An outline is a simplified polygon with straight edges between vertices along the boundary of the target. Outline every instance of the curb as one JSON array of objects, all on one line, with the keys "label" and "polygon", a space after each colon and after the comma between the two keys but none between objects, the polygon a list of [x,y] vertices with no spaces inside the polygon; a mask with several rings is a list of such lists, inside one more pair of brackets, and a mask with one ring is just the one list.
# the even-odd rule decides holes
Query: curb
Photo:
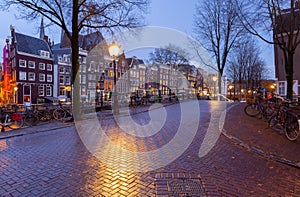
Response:
[{"label": "curb", "polygon": [[[224,127],[222,130],[222,134],[227,138],[236,144],[259,155],[272,160],[283,164],[288,165],[292,167],[299,168],[300,170],[300,162],[298,163],[292,161],[272,154],[266,153],[264,150],[257,148],[254,146],[249,145],[243,141],[236,137],[230,134],[229,133]],[[234,105],[226,109],[226,113],[233,107],[237,105]]]},{"label": "curb", "polygon": [[[39,128],[39,129],[26,132],[27,131],[22,131],[14,130],[6,132],[5,133],[4,135],[0,135],[0,140],[16,137],[32,134],[43,132],[47,132],[49,131],[56,130],[73,126],[75,124],[71,123],[67,123],[67,124],[59,126],[57,126],[50,128]],[[31,127],[26,127],[22,129],[26,129]],[[41,124],[37,126],[40,126],[44,124]],[[46,124],[48,123],[43,123]]]}]

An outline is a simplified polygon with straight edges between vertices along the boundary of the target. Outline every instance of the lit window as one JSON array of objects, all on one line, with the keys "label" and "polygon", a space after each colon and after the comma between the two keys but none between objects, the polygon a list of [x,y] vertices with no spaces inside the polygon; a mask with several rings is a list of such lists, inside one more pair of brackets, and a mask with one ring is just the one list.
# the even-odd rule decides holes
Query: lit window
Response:
[{"label": "lit window", "polygon": [[39,69],[41,70],[45,70],[45,63],[39,63]]},{"label": "lit window", "polygon": [[28,68],[30,68],[34,69],[35,67],[35,62],[33,61],[29,61],[28,64]]},{"label": "lit window", "polygon": [[19,71],[19,80],[26,80],[27,79],[26,76],[27,73],[23,71]]},{"label": "lit window", "polygon": [[45,82],[45,74],[39,74],[39,81],[41,82]]},{"label": "lit window", "polygon": [[28,75],[28,80],[31,81],[35,81],[35,73],[31,72],[29,72]]},{"label": "lit window", "polygon": [[26,61],[21,59],[19,61],[19,67],[26,67]]}]

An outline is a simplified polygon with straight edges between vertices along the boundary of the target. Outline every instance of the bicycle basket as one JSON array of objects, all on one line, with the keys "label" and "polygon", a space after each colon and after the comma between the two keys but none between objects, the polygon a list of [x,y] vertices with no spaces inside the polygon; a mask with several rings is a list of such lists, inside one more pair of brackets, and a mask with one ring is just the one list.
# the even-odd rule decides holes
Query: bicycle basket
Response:
[{"label": "bicycle basket", "polygon": [[11,117],[13,121],[18,121],[22,120],[22,115],[19,113],[12,113]]}]

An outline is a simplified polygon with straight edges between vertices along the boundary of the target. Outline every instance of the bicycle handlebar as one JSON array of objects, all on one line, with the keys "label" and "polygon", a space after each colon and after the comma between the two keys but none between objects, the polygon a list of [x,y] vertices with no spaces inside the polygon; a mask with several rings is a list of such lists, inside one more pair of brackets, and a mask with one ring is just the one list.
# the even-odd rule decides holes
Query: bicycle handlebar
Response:
[{"label": "bicycle handlebar", "polygon": [[285,98],[278,95],[274,95],[274,97],[281,99],[282,101],[287,103],[291,103],[291,101]]}]

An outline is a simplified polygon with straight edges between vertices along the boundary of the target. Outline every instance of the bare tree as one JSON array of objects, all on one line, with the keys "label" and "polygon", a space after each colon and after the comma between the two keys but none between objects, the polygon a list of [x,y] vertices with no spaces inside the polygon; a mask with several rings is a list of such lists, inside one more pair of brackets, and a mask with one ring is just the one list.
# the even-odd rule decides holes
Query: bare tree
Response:
[{"label": "bare tree", "polygon": [[260,84],[261,80],[267,78],[267,71],[265,63],[260,56],[260,50],[252,39],[246,37],[233,52],[235,52],[231,55],[228,67],[226,70],[228,76],[234,83],[236,87],[235,88],[239,91],[242,89],[252,89],[257,88]]},{"label": "bare tree", "polygon": [[237,12],[237,8],[240,7],[235,4],[239,2],[228,0],[212,0],[210,1],[202,1],[196,6],[195,25],[195,32],[197,39],[207,50],[211,52],[215,59],[215,60],[219,74],[218,81],[219,91],[221,91],[221,78],[223,74],[228,58],[230,52],[238,41],[241,36],[243,32],[243,28],[240,23]]},{"label": "bare tree", "polygon": [[[282,0],[264,0],[262,1],[254,1],[248,2],[239,8],[239,16],[245,28],[252,34],[258,37],[264,41],[270,44],[278,45],[281,50],[283,54],[285,66],[285,71],[287,83],[287,98],[292,99],[293,95],[293,91],[294,57],[295,51],[298,46],[300,42],[300,20],[299,1],[295,0],[284,1]],[[274,32],[272,36],[268,36],[270,32]]]},{"label": "bare tree", "polygon": [[125,28],[131,28],[140,26],[143,18],[140,12],[145,10],[148,4],[148,0],[122,0],[124,1],[116,0],[71,0],[73,1],[65,0],[9,0],[5,1],[2,1],[0,6],[5,9],[7,9],[12,6],[17,6],[20,16],[30,20],[35,20],[39,17],[42,16],[54,24],[62,28],[62,29],[70,40],[72,51],[72,74],[73,96],[74,115],[79,115],[80,97],[79,77],[76,77],[79,70],[79,36],[80,32],[90,29],[105,29],[111,32]]},{"label": "bare tree", "polygon": [[184,50],[171,44],[164,48],[156,48],[153,53],[152,51],[149,55],[149,61],[155,62],[156,63],[173,65],[184,64],[188,63],[187,57],[188,55]]}]

